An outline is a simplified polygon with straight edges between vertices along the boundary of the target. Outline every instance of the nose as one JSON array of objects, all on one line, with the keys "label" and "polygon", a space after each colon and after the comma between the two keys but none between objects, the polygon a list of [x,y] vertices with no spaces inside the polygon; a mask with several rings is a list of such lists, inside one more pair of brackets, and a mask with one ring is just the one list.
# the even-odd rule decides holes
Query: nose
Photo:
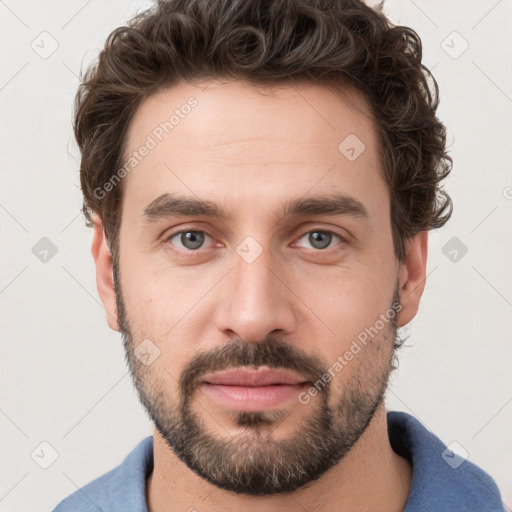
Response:
[{"label": "nose", "polygon": [[270,256],[266,250],[254,261],[250,263],[234,253],[234,267],[228,274],[223,282],[218,305],[215,314],[215,322],[218,329],[228,338],[236,337],[248,342],[257,342],[262,341],[269,335],[281,335],[293,332],[296,320],[293,304],[293,292],[287,287],[283,278],[284,274],[280,267]]}]

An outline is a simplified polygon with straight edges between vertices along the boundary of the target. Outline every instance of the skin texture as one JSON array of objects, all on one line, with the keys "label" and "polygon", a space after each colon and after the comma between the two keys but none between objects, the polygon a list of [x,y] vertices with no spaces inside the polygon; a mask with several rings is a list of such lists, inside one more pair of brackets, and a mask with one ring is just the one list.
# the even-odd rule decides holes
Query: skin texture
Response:
[{"label": "skin texture", "polygon": [[[286,85],[263,91],[243,81],[177,85],[143,101],[131,123],[127,143],[127,154],[143,145],[148,135],[177,108],[193,96],[198,104],[124,179],[122,218],[116,276],[100,218],[96,216],[92,249],[97,271],[97,284],[110,327],[123,333],[129,364],[144,405],[168,425],[183,412],[183,398],[188,397],[188,413],[230,456],[240,470],[250,466],[246,459],[265,452],[267,463],[282,461],[281,442],[294,441],[292,453],[312,446],[305,427],[321,428],[316,422],[327,408],[333,414],[334,426],[343,429],[356,425],[343,453],[312,480],[296,485],[293,492],[261,493],[235,493],[219,485],[220,474],[198,475],[170,449],[164,424],[154,430],[154,470],[147,483],[148,506],[151,512],[197,509],[201,511],[230,510],[264,511],[306,509],[310,511],[345,510],[403,511],[410,487],[411,467],[393,451],[389,443],[384,405],[381,399],[390,373],[396,330],[415,317],[424,287],[428,236],[424,231],[407,241],[407,260],[400,266],[394,255],[389,212],[389,193],[380,165],[380,150],[373,120],[363,96],[347,88],[343,97],[318,84]],[[281,343],[310,363],[318,361],[317,370],[330,368],[366,328],[370,328],[391,306],[398,291],[401,308],[395,322],[389,322],[332,378],[326,393],[317,393],[306,405],[293,398],[267,413],[249,418],[218,403],[199,387],[182,387],[189,365],[203,357],[207,368],[213,354],[222,353],[230,363],[239,361],[229,342],[256,354],[263,343]],[[229,215],[221,219],[204,214],[174,216],[149,222],[143,215],[147,206],[164,193],[216,203]],[[289,201],[335,194],[350,196],[362,204],[369,216],[334,214],[282,215]],[[337,148],[349,134],[355,134],[366,146],[359,158],[351,162]],[[176,230],[207,231],[203,247],[195,251],[185,248]],[[141,364],[132,352],[145,339],[161,352],[149,366]],[[313,247],[310,232],[335,232],[327,249]],[[283,366],[295,369],[291,351]],[[257,256],[250,264],[241,254]]]}]

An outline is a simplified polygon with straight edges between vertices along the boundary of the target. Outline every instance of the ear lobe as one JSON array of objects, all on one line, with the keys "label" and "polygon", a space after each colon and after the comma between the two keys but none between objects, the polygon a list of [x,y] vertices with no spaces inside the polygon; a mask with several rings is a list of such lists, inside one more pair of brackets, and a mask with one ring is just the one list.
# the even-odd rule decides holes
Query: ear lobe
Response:
[{"label": "ear lobe", "polygon": [[421,231],[411,238],[406,243],[406,258],[404,263],[402,263],[399,275],[401,302],[402,308],[398,314],[397,321],[397,326],[402,327],[411,321],[415,316],[418,310],[421,297],[424,291],[426,276],[426,268],[428,248],[428,231]]},{"label": "ear lobe", "polygon": [[95,262],[96,270],[96,282],[99,295],[105,309],[106,313],[107,322],[110,328],[116,331],[120,331],[118,320],[116,298],[114,285],[112,259],[105,236],[102,222],[99,216],[93,215],[94,229],[91,251]]}]

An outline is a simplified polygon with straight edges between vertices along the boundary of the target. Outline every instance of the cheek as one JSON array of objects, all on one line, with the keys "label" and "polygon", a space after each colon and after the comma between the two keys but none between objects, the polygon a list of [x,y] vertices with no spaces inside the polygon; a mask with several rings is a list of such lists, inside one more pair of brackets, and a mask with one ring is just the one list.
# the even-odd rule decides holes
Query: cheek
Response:
[{"label": "cheek", "polygon": [[158,329],[161,335],[181,322],[201,301],[207,291],[215,282],[215,276],[211,271],[207,274],[191,267],[176,268],[166,262],[164,258],[160,257],[154,261],[150,258],[139,257],[136,261],[134,257],[125,265],[129,270],[122,271],[123,289],[123,294],[131,306],[131,313],[144,325],[148,326],[152,330]]},{"label": "cheek", "polygon": [[[358,367],[362,361],[360,355],[368,352],[363,342],[375,339],[382,340],[384,336],[390,337],[391,325],[389,321],[383,323],[379,316],[389,314],[394,284],[389,270],[385,281],[369,267],[359,266],[351,268],[339,269],[326,273],[324,269],[317,272],[309,272],[307,278],[301,279],[301,286],[295,290],[306,306],[303,312],[305,321],[304,332],[309,332],[317,341],[311,344],[311,349],[321,355],[328,365],[334,364],[338,357],[351,350],[361,353],[357,356],[348,355],[348,359],[360,361],[356,364],[350,363],[350,367]],[[392,345],[392,341],[385,341],[386,347]],[[354,342],[362,347],[360,352]]]},{"label": "cheek", "polygon": [[160,354],[154,364],[155,370],[166,381],[175,382],[179,377],[181,369],[198,351],[198,342],[206,337],[204,331],[207,327],[207,321],[213,317],[208,309],[210,304],[208,292],[219,279],[215,271],[199,274],[198,270],[191,267],[176,269],[165,263],[152,264],[140,258],[138,266],[136,259],[132,257],[129,262],[125,261],[128,270],[121,269],[123,296],[135,347],[144,339],[148,339],[158,347]]},{"label": "cheek", "polygon": [[329,271],[308,272],[308,277],[301,279],[302,284],[296,293],[319,319],[323,320],[325,324],[333,330],[335,335],[342,335],[371,325],[389,308],[395,281],[390,279],[391,273],[387,272],[387,277],[384,281],[373,269],[360,265],[356,268],[341,268]]}]

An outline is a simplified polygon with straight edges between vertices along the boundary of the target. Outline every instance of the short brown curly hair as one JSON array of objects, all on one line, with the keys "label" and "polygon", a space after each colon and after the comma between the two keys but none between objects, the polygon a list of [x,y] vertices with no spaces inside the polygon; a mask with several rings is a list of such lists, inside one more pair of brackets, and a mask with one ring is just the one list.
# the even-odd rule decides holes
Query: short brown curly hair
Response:
[{"label": "short brown curly hair", "polygon": [[392,231],[396,258],[403,263],[405,256],[405,241],[420,231],[441,227],[450,218],[453,209],[450,197],[441,189],[440,182],[451,172],[452,162],[446,151],[446,129],[436,116],[439,99],[438,85],[431,73],[422,63],[422,49],[420,37],[409,27],[392,25],[380,9],[373,9],[358,0],[158,0],[156,4],[110,34],[96,63],[89,67],[82,79],[75,100],[74,132],[81,152],[80,180],[84,197],[83,212],[90,227],[94,213],[100,216],[114,259],[118,245],[118,234],[121,221],[122,182],[106,194],[96,193],[123,164],[127,131],[131,120],[142,100],[161,90],[185,81],[231,77],[256,84],[269,85],[303,81],[341,88],[345,85],[355,86],[367,99],[377,124],[383,169],[390,190]]}]

